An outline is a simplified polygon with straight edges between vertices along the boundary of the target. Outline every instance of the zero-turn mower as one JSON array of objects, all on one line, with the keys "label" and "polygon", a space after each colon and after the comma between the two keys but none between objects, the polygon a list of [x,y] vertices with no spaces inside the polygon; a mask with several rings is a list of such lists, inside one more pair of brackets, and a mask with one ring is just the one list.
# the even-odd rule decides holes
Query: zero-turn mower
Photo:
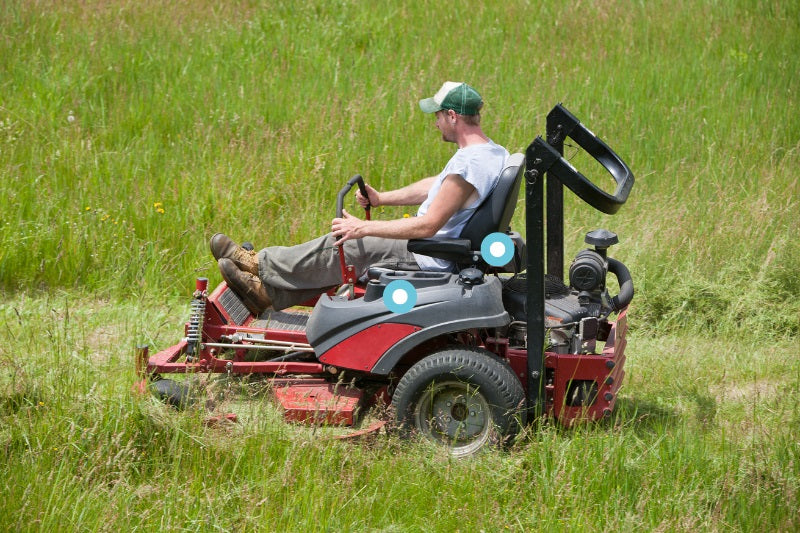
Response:
[{"label": "zero-turn mower", "polygon": [[[144,345],[137,350],[137,370],[143,382],[159,397],[179,406],[189,393],[183,381],[163,378],[170,374],[221,373],[238,376],[262,374],[289,422],[359,426],[361,415],[374,406],[390,406],[387,422],[404,434],[416,433],[447,447],[453,455],[468,455],[489,444],[510,441],[525,423],[546,415],[568,426],[578,420],[594,420],[611,415],[624,375],[627,310],[633,296],[633,283],[627,267],[607,254],[618,235],[603,229],[588,231],[584,241],[590,246],[576,254],[564,279],[563,240],[563,191],[565,186],[593,208],[612,215],[625,203],[635,178],[620,157],[559,104],[548,114],[546,140],[538,136],[524,152],[511,155],[494,191],[478,209],[457,240],[409,240],[409,250],[455,262],[458,273],[372,269],[359,280],[340,248],[343,285],[304,306],[253,316],[225,282],[209,292],[207,279],[198,279],[182,341],[151,356]],[[605,168],[617,184],[612,194],[595,185],[562,157],[567,136]],[[527,242],[509,226],[524,180]],[[343,201],[354,184],[364,188],[362,177],[355,175],[337,195],[337,216],[341,216]],[[611,297],[605,281],[609,272],[615,276],[620,293]]]}]

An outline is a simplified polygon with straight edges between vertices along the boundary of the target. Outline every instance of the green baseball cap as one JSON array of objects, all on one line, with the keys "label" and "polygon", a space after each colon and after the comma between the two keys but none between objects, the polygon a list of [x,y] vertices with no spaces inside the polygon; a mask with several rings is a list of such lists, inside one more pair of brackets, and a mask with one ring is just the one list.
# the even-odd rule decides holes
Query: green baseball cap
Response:
[{"label": "green baseball cap", "polygon": [[441,110],[446,109],[454,110],[458,115],[477,115],[482,106],[483,102],[479,93],[472,87],[462,82],[455,82],[447,81],[433,97],[420,100],[419,105],[423,112],[428,113],[434,113]]}]

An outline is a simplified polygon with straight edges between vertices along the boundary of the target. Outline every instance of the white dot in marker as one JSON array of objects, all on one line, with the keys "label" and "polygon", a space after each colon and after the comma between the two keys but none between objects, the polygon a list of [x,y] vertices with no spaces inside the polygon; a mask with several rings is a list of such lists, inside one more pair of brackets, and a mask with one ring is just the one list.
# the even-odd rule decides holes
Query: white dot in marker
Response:
[{"label": "white dot in marker", "polygon": [[404,290],[397,289],[393,292],[391,296],[393,302],[398,305],[404,305],[408,300],[408,293]]},{"label": "white dot in marker", "polygon": [[497,241],[490,244],[490,252],[493,257],[502,257],[506,252],[506,248],[502,242]]}]

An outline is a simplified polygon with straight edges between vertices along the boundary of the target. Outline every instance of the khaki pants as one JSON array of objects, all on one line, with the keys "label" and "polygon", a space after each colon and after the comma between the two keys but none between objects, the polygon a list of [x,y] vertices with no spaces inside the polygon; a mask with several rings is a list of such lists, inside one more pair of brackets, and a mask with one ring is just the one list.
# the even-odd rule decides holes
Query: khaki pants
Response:
[{"label": "khaki pants", "polygon": [[[333,237],[329,234],[304,243],[291,247],[275,246],[264,248],[258,253],[259,275],[266,288],[274,309],[279,310],[302,303],[341,283],[342,279],[338,248],[334,245]],[[406,250],[407,241],[372,237],[367,237],[362,239],[346,241],[344,247],[346,264],[355,266],[356,277],[363,277],[371,266],[408,270],[417,270],[418,266],[412,254]]]}]

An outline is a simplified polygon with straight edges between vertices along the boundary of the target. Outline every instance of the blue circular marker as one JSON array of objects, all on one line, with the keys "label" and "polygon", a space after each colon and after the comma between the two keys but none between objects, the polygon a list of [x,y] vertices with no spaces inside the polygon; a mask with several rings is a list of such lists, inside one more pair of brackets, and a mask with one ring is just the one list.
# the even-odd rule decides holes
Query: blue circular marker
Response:
[{"label": "blue circular marker", "polygon": [[384,291],[383,298],[385,304],[390,311],[400,314],[410,311],[416,303],[417,299],[417,294],[416,290],[412,284],[405,280],[394,280],[387,285]]},{"label": "blue circular marker", "polygon": [[506,233],[495,232],[486,236],[482,242],[481,247],[481,253],[482,257],[487,264],[498,267],[506,265],[513,259],[515,247],[511,238]]}]

